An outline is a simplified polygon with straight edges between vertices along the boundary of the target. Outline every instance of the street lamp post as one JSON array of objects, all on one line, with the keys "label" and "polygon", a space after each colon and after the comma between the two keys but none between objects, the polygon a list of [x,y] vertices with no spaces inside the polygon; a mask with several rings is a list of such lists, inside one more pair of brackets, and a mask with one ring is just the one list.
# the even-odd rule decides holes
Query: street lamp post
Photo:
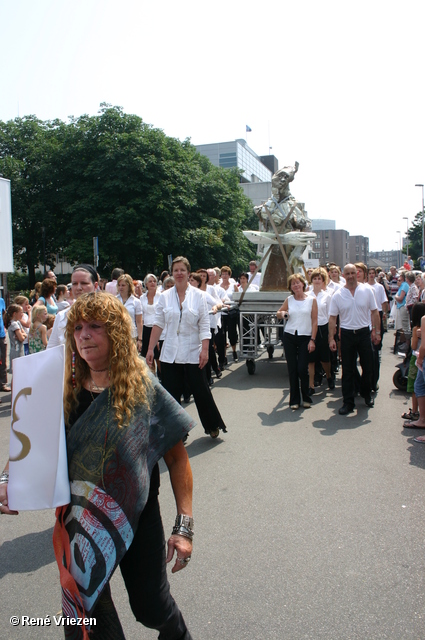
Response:
[{"label": "street lamp post", "polygon": [[409,234],[408,217],[403,216],[405,217],[402,218],[406,220],[406,260],[408,259],[409,249],[408,245],[409,241]]},{"label": "street lamp post", "polygon": [[421,187],[422,189],[422,220],[421,224],[422,228],[422,258],[425,254],[425,248],[424,227],[424,213],[425,215],[424,208],[424,184],[415,184],[416,187]]},{"label": "street lamp post", "polygon": [[397,231],[395,232],[399,234],[399,244],[398,242],[399,250],[399,267],[403,266],[402,265],[401,247],[401,231]]}]

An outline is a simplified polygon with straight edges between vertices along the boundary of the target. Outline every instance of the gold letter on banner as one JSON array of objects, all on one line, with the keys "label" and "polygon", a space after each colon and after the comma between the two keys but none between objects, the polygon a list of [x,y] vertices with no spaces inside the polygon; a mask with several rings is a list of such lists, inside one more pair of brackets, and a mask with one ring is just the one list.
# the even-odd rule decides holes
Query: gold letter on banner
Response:
[{"label": "gold letter on banner", "polygon": [[14,423],[19,421],[19,418],[15,410],[18,399],[22,396],[28,396],[32,394],[32,388],[28,387],[22,389],[17,395],[14,402],[12,412],[13,418],[11,426],[12,430],[22,445],[22,450],[18,455],[14,457],[10,457],[10,461],[18,461],[23,459],[29,454],[31,447],[31,442],[27,435],[23,434],[22,432],[16,431],[13,427]]}]

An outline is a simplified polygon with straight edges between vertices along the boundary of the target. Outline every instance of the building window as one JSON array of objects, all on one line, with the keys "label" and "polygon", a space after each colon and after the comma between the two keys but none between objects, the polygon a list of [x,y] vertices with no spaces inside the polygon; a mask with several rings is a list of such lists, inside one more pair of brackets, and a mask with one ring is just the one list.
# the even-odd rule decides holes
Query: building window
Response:
[{"label": "building window", "polygon": [[329,252],[325,252],[325,258],[328,259],[329,257]]},{"label": "building window", "polygon": [[325,231],[325,238],[328,238],[329,236],[329,235],[328,231]]},{"label": "building window", "polygon": [[325,242],[325,249],[328,249],[329,247],[329,242]]},{"label": "building window", "polygon": [[314,242],[313,244],[313,248],[316,249],[320,249],[321,247],[321,243],[319,242]]}]

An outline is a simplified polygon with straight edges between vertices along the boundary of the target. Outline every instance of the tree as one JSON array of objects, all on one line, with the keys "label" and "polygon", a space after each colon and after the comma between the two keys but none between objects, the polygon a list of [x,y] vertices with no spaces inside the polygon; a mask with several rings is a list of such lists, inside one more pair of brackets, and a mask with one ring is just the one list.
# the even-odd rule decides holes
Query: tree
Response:
[{"label": "tree", "polygon": [[42,122],[33,117],[2,123],[0,135],[0,164],[6,177],[12,179],[12,209],[15,249],[18,265],[25,264],[30,271],[42,258],[41,226],[46,227],[46,250],[50,263],[55,252],[63,251],[72,262],[93,262],[92,237],[99,236],[100,272],[108,274],[114,266],[121,266],[136,278],[150,271],[160,272],[167,264],[167,255],[186,254],[194,267],[228,264],[241,271],[255,254],[255,246],[246,241],[241,230],[257,224],[250,201],[239,188],[239,171],[219,169],[198,153],[188,139],[182,142],[166,136],[162,131],[144,123],[140,117],[123,113],[121,108],[103,104],[97,116],[73,118],[66,124],[60,121]]},{"label": "tree", "polygon": [[411,226],[409,229],[408,236],[409,241],[408,246],[408,252],[412,257],[412,259],[416,261],[422,254],[422,221],[423,215],[422,211],[417,213]]}]

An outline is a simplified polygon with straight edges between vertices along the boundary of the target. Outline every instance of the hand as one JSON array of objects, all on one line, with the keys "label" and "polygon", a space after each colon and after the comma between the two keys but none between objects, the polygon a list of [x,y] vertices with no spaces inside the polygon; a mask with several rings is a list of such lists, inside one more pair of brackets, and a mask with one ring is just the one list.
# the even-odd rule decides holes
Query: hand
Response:
[{"label": "hand", "polygon": [[337,349],[337,347],[335,339],[333,339],[329,341],[329,347],[331,351],[336,351]]},{"label": "hand", "polygon": [[379,334],[374,333],[372,336],[372,343],[376,345],[380,343],[381,339],[381,335]]},{"label": "hand", "polygon": [[176,561],[172,569],[172,574],[183,569],[187,566],[187,562],[183,563],[179,560],[190,558],[192,553],[193,544],[190,539],[180,535],[172,534],[168,541],[168,548],[166,562],[168,563],[173,560],[174,551],[176,551]]},{"label": "hand", "polygon": [[316,346],[314,341],[312,340],[310,340],[308,344],[308,349],[309,353],[313,352],[315,350],[315,346]]},{"label": "hand", "polygon": [[208,350],[206,351],[205,351],[202,350],[199,357],[199,368],[202,370],[207,363],[209,358]]},{"label": "hand", "polygon": [[416,332],[417,337],[420,339],[421,337],[421,330],[419,327]]},{"label": "hand", "polygon": [[146,356],[146,362],[150,368],[151,365],[152,366],[154,358],[154,354],[153,349],[148,349]]},{"label": "hand", "polygon": [[140,353],[142,349],[142,344],[141,340],[137,340],[136,344],[137,348],[137,351]]},{"label": "hand", "polygon": [[2,514],[13,515],[18,515],[18,511],[13,511],[8,508],[7,483],[2,483],[4,484],[0,484],[0,503],[2,503],[2,506],[0,506],[0,513]]}]

